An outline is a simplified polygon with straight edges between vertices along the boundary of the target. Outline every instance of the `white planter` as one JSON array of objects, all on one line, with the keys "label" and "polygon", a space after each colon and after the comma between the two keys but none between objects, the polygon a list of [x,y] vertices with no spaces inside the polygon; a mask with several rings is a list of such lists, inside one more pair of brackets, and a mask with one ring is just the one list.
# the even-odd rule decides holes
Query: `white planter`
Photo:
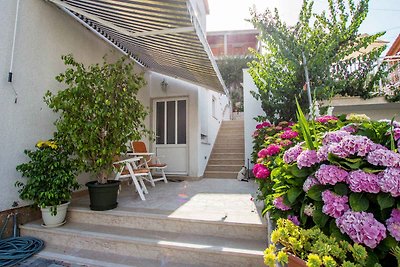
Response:
[{"label": "white planter", "polygon": [[51,208],[49,207],[41,208],[43,223],[45,223],[41,226],[48,227],[55,227],[63,225],[65,222],[66,215],[68,206],[71,202],[68,202],[57,206],[57,214],[53,216],[51,213]]}]

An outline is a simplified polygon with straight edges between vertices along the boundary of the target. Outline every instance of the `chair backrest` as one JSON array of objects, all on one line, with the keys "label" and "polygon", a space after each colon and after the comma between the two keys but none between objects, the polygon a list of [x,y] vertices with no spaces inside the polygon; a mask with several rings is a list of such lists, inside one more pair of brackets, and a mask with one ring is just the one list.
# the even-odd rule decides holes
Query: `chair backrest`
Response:
[{"label": "chair backrest", "polygon": [[137,153],[146,153],[148,152],[146,146],[144,142],[140,141],[132,141],[131,144],[133,151]]}]

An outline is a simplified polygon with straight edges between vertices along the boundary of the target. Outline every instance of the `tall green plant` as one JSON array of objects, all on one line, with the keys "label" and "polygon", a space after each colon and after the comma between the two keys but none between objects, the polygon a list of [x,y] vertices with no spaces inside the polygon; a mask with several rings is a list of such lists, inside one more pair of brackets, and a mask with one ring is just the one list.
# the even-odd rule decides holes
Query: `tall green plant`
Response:
[{"label": "tall green plant", "polygon": [[343,0],[328,0],[328,9],[319,14],[314,13],[312,0],[304,0],[297,24],[293,26],[289,26],[281,19],[277,10],[273,12],[267,9],[263,14],[252,11],[251,21],[256,28],[260,30],[260,38],[264,46],[263,53],[252,52],[256,59],[250,65],[250,73],[258,89],[253,95],[262,101],[262,106],[269,120],[276,122],[283,120],[295,120],[296,112],[295,97],[297,97],[304,111],[307,107],[307,100],[306,91],[302,89],[306,81],[302,56],[303,51],[306,58],[312,89],[317,99],[326,99],[333,94],[337,94],[353,96],[370,97],[378,81],[387,74],[383,65],[379,65],[378,58],[385,48],[385,46],[363,53],[357,53],[375,41],[384,34],[383,32],[369,36],[360,34],[359,29],[368,13],[368,0],[364,1]]},{"label": "tall green plant", "polygon": [[77,62],[72,55],[61,56],[64,62],[68,67],[64,73],[59,74],[56,78],[58,82],[66,84],[67,88],[55,94],[48,91],[45,96],[45,101],[52,110],[59,113],[60,117],[55,123],[57,128],[56,137],[68,150],[79,158],[85,171],[96,173],[99,183],[106,183],[112,168],[112,163],[115,156],[126,151],[126,143],[130,140],[140,139],[142,135],[149,133],[144,124],[144,120],[148,113],[146,109],[136,97],[138,91],[146,84],[143,75],[134,73],[134,65],[125,58],[121,58],[114,63],[107,63],[105,59],[102,65],[98,64],[87,66]]}]

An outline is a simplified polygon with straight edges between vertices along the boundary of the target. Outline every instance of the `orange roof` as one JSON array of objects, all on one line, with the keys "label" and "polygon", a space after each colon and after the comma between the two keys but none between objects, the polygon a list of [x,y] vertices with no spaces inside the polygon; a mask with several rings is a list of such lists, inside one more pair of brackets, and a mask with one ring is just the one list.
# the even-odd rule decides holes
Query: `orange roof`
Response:
[{"label": "orange roof", "polygon": [[400,33],[398,36],[391,47],[390,48],[387,53],[386,56],[395,56],[400,50]]}]

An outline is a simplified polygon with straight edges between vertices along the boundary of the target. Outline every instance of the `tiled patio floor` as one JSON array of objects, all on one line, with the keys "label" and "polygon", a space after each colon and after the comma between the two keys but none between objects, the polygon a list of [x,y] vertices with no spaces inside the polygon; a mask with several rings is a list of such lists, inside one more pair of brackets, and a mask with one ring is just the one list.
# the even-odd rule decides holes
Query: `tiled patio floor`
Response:
[{"label": "tiled patio floor", "polygon": [[[157,182],[155,187],[147,186],[149,192],[144,202],[140,199],[133,185],[123,187],[118,198],[119,206],[114,210],[119,211],[130,211],[161,214],[176,218],[193,219],[216,221],[222,220],[226,222],[247,223],[262,224],[263,220],[261,214],[262,203],[255,203],[254,200],[257,188],[257,184],[252,180],[248,182],[243,182],[232,179],[203,179],[198,181],[193,181],[171,182],[167,184],[163,182]],[[72,201],[72,206],[83,207],[89,207],[89,198],[86,196]]]}]

